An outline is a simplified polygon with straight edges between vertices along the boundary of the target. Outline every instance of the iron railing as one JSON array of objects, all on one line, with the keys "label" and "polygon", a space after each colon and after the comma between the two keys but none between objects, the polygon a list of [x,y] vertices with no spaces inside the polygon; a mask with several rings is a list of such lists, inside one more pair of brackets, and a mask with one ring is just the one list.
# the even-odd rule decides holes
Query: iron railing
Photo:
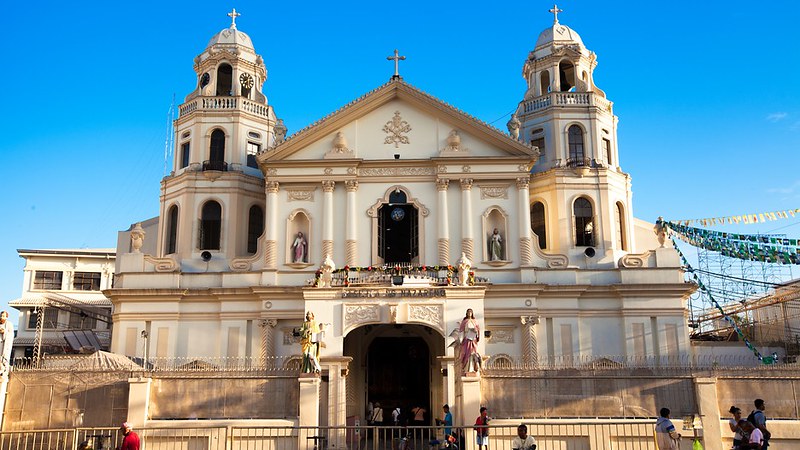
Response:
[{"label": "iron railing", "polygon": [[228,166],[227,162],[215,160],[205,160],[202,164],[202,171],[228,171]]},{"label": "iron railing", "polygon": [[[146,450],[163,450],[179,448],[201,448],[209,450],[321,450],[347,448],[353,450],[437,450],[447,448],[451,450],[471,450],[475,448],[475,438],[472,426],[452,427],[457,447],[443,447],[444,427],[349,426],[345,427],[310,427],[276,426],[183,427],[172,425],[168,427],[154,426],[135,430]],[[624,449],[629,450],[650,450],[654,448],[654,419],[626,420],[549,420],[521,419],[512,423],[488,426],[492,450],[512,450],[512,440],[517,434],[517,424],[526,423],[529,435],[535,438],[540,449],[561,449],[584,448],[594,450]],[[121,430],[110,428],[77,428],[75,429],[17,431],[0,432],[0,450],[75,450],[84,442],[97,449],[102,438],[104,448],[115,448],[122,442]]]}]

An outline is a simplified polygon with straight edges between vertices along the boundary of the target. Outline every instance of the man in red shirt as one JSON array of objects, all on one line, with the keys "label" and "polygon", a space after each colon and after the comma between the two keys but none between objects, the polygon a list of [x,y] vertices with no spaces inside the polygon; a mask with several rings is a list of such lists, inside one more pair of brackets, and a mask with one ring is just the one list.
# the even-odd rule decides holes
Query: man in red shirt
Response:
[{"label": "man in red shirt", "polygon": [[121,429],[124,436],[119,450],[140,450],[140,441],[139,437],[136,433],[132,431],[132,427],[128,422],[124,422],[121,426]]}]

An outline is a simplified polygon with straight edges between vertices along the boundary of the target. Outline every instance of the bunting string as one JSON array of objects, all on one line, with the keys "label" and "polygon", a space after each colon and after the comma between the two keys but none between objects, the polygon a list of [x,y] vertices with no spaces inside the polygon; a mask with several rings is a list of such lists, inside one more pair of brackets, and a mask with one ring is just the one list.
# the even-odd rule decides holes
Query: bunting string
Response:
[{"label": "bunting string", "polygon": [[722,232],[693,227],[670,221],[661,221],[656,223],[667,228],[672,234],[690,245],[708,250],[719,252],[725,256],[739,259],[771,263],[788,264],[800,264],[800,239],[765,235],[746,234]]},{"label": "bunting string", "polygon": [[695,219],[681,220],[674,221],[675,223],[687,226],[689,225],[698,224],[702,226],[707,227],[718,225],[747,224],[754,224],[793,218],[800,214],[800,208],[777,211],[745,214],[739,215],[719,217]]},{"label": "bunting string", "polygon": [[714,307],[722,314],[723,318],[733,329],[739,338],[756,357],[764,364],[768,365],[776,363],[777,359],[775,353],[771,356],[765,356],[755,347],[744,333],[734,317],[731,317],[714,297],[707,286],[701,281],[688,261],[673,239],[673,245],[675,249],[680,257],[682,264],[691,278],[711,301]]}]

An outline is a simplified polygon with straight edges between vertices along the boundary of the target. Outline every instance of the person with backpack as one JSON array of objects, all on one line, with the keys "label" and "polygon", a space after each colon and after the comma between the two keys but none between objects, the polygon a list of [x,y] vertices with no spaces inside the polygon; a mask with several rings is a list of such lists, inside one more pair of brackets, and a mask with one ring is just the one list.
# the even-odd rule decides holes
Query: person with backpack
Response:
[{"label": "person with backpack", "polygon": [[657,420],[655,428],[656,442],[659,450],[676,450],[680,448],[680,434],[676,432],[674,425],[670,419],[670,410],[667,408],[661,408],[660,412],[660,416]]},{"label": "person with backpack", "polygon": [[769,446],[769,442],[771,435],[766,426],[767,419],[764,412],[765,408],[765,403],[763,399],[756,399],[754,402],[755,409],[747,416],[747,421],[753,424],[755,428],[759,429],[763,435],[763,445],[760,450],[764,450]]}]

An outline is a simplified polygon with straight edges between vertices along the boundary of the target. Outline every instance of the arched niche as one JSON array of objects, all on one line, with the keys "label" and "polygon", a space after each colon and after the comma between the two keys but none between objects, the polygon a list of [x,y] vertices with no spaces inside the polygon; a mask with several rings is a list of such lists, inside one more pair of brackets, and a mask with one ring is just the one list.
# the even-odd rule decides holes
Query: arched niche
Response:
[{"label": "arched niche", "polygon": [[[483,263],[493,266],[502,266],[510,263],[508,252],[508,215],[500,206],[494,205],[486,209],[482,216],[483,244]],[[497,229],[497,234],[494,233]]]},{"label": "arched niche", "polygon": [[[298,209],[291,212],[287,218],[286,229],[286,250],[285,265],[299,269],[305,268],[312,265],[310,252],[311,236],[311,216],[307,210],[303,209]],[[299,246],[303,246],[302,250]]]},{"label": "arched niche", "polygon": [[[375,203],[366,210],[367,214],[371,219],[371,244],[372,252],[371,263],[377,265],[395,261],[387,261],[385,249],[388,224],[387,211],[391,212],[387,208],[402,208],[405,212],[403,220],[407,218],[411,221],[409,232],[411,256],[407,262],[413,264],[420,264],[425,261],[425,222],[424,218],[428,216],[430,212],[428,208],[416,198],[412,197],[409,189],[401,185],[394,185],[387,189],[382,197],[377,199]],[[403,203],[393,203],[399,200]]]}]

